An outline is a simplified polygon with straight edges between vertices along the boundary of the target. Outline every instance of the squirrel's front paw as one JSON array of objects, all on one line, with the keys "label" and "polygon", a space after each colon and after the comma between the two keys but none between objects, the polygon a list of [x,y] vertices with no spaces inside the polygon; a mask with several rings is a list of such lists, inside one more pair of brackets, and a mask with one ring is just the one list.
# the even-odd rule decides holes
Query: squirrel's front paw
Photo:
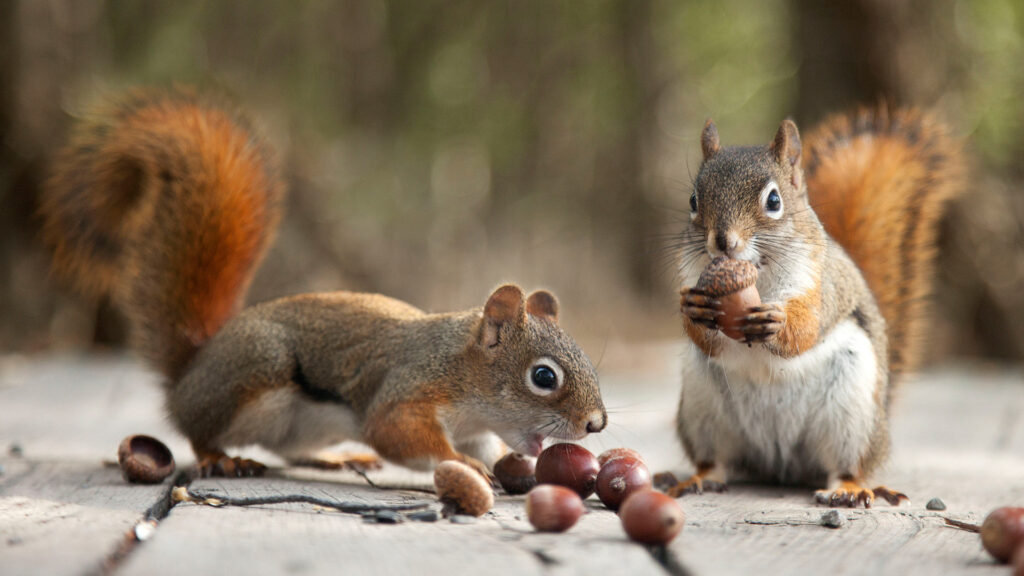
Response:
[{"label": "squirrel's front paw", "polygon": [[744,335],[744,342],[748,344],[762,342],[779,333],[784,327],[786,320],[786,311],[779,303],[769,303],[753,307],[748,310],[748,315],[743,318],[740,330]]},{"label": "squirrel's front paw", "polygon": [[693,288],[685,288],[680,291],[680,309],[684,317],[688,318],[693,322],[713,330],[718,328],[717,319],[724,315],[721,306],[721,301],[709,296],[703,291]]}]

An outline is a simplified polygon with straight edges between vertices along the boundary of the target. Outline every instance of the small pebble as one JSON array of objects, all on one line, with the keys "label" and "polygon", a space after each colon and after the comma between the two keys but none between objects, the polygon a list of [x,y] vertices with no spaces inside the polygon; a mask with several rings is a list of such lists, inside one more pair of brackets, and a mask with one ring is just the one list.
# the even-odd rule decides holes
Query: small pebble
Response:
[{"label": "small pebble", "polygon": [[15,442],[9,445],[8,452],[9,456],[16,458],[19,458],[23,456],[23,449],[20,443]]},{"label": "small pebble", "polygon": [[403,516],[397,512],[389,510],[379,510],[376,514],[376,522],[383,524],[396,524],[404,522]]},{"label": "small pebble", "polygon": [[929,510],[939,511],[946,510],[946,505],[941,499],[937,498],[933,498],[926,503],[926,509]]},{"label": "small pebble", "polygon": [[476,522],[477,518],[473,516],[461,514],[455,514],[450,517],[451,523],[458,524],[472,524]]},{"label": "small pebble", "polygon": [[406,515],[407,518],[414,521],[427,522],[436,522],[440,518],[439,513],[435,510],[422,510],[424,511],[411,512]]},{"label": "small pebble", "polygon": [[836,510],[830,510],[822,515],[820,521],[821,525],[830,528],[837,529],[843,527],[847,521],[845,517]]},{"label": "small pebble", "polygon": [[17,545],[22,543],[22,539],[20,537],[16,536],[10,536],[6,541],[6,542],[8,546],[12,546]]}]

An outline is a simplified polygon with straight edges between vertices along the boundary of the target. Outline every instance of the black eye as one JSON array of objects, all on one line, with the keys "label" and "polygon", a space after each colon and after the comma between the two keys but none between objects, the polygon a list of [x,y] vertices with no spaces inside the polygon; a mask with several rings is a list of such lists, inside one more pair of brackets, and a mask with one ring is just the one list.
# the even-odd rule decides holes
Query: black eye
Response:
[{"label": "black eye", "polygon": [[695,192],[690,195],[689,204],[692,212],[696,212],[698,208],[697,200],[697,196]]},{"label": "black eye", "polygon": [[765,207],[767,211],[772,212],[778,212],[781,208],[781,198],[778,192],[773,189],[768,195],[766,200]]},{"label": "black eye", "polygon": [[531,379],[534,385],[543,390],[554,390],[559,382],[556,374],[550,367],[543,365],[538,365],[533,368],[531,372]]}]

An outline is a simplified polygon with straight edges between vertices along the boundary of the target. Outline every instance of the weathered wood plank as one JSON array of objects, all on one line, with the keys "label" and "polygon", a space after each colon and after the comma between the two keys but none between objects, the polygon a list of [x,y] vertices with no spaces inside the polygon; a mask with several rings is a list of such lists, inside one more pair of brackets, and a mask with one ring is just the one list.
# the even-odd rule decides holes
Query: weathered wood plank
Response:
[{"label": "weathered wood plank", "polygon": [[[639,574],[658,574],[662,571],[645,549],[628,543],[621,535],[609,537],[617,518],[605,510],[586,515],[572,532],[561,535],[537,534],[526,522],[521,498],[503,497],[492,512],[466,526],[445,520],[434,523],[406,522],[399,525],[366,524],[358,516],[317,510],[307,505],[287,504],[249,508],[215,508],[179,503],[159,526],[156,537],[137,549],[119,574],[208,573],[229,565],[232,571],[250,574],[271,574],[292,571],[307,573],[385,574],[432,573],[455,574],[504,574],[579,573],[607,569],[609,562],[618,562]],[[424,493],[377,490],[361,485],[301,482],[270,478],[227,481],[204,480],[193,483],[192,490],[250,497],[301,493],[346,500],[393,502],[424,498]]]},{"label": "weathered wood plank", "polygon": [[150,508],[165,496],[167,486],[134,486],[126,484],[120,477],[118,470],[103,468],[96,464],[33,462],[20,459],[5,458],[0,460],[3,470],[0,480],[0,572],[5,575],[36,574],[81,574],[100,570],[104,562],[124,542],[125,536]]}]

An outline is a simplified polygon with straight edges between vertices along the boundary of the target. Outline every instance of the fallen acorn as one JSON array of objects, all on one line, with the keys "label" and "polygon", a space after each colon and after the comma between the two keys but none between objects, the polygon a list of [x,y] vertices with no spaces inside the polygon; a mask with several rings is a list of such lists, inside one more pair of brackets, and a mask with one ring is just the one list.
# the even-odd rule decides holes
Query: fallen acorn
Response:
[{"label": "fallen acorn", "polygon": [[464,514],[478,517],[490,510],[494,502],[494,495],[489,483],[481,475],[468,465],[455,460],[448,460],[440,463],[434,471],[434,484],[439,499],[444,504],[443,515],[447,517],[457,514]]},{"label": "fallen acorn", "polygon": [[527,494],[525,505],[528,520],[540,532],[563,532],[574,526],[585,510],[580,496],[572,489],[562,486],[550,484],[539,484]]},{"label": "fallen acorn", "polygon": [[1024,546],[1024,507],[1001,507],[991,512],[984,520],[980,528],[980,535],[983,546],[994,558],[1003,563],[1007,563],[1011,560],[1016,548]]},{"label": "fallen acorn", "polygon": [[600,470],[597,477],[596,491],[600,500],[611,510],[618,510],[623,501],[630,495],[638,491],[651,489],[652,485],[651,475],[646,465],[640,459],[629,456],[621,456],[607,461]]},{"label": "fallen acorn", "polygon": [[506,493],[512,495],[518,495],[528,493],[537,483],[535,472],[535,459],[516,452],[510,452],[496,462],[494,466],[494,473],[500,484]]},{"label": "fallen acorn", "polygon": [[599,467],[603,468],[610,460],[623,457],[630,457],[640,461],[644,462],[643,458],[637,451],[630,448],[622,447],[606,450],[597,456]]},{"label": "fallen acorn", "polygon": [[124,480],[132,483],[153,484],[161,482],[175,471],[175,464],[172,453],[166,445],[157,439],[146,435],[132,435],[125,438],[118,447],[118,460]]},{"label": "fallen acorn", "polygon": [[676,500],[663,493],[652,490],[645,490],[632,493],[622,504],[619,514],[623,527],[629,538],[638,543],[663,545],[675,538],[682,529],[685,521],[685,514]]},{"label": "fallen acorn", "polygon": [[536,464],[536,479],[539,484],[553,484],[570,488],[575,491],[583,500],[594,493],[599,469],[597,458],[587,449],[575,444],[567,443],[558,443],[547,448],[538,456]]}]

